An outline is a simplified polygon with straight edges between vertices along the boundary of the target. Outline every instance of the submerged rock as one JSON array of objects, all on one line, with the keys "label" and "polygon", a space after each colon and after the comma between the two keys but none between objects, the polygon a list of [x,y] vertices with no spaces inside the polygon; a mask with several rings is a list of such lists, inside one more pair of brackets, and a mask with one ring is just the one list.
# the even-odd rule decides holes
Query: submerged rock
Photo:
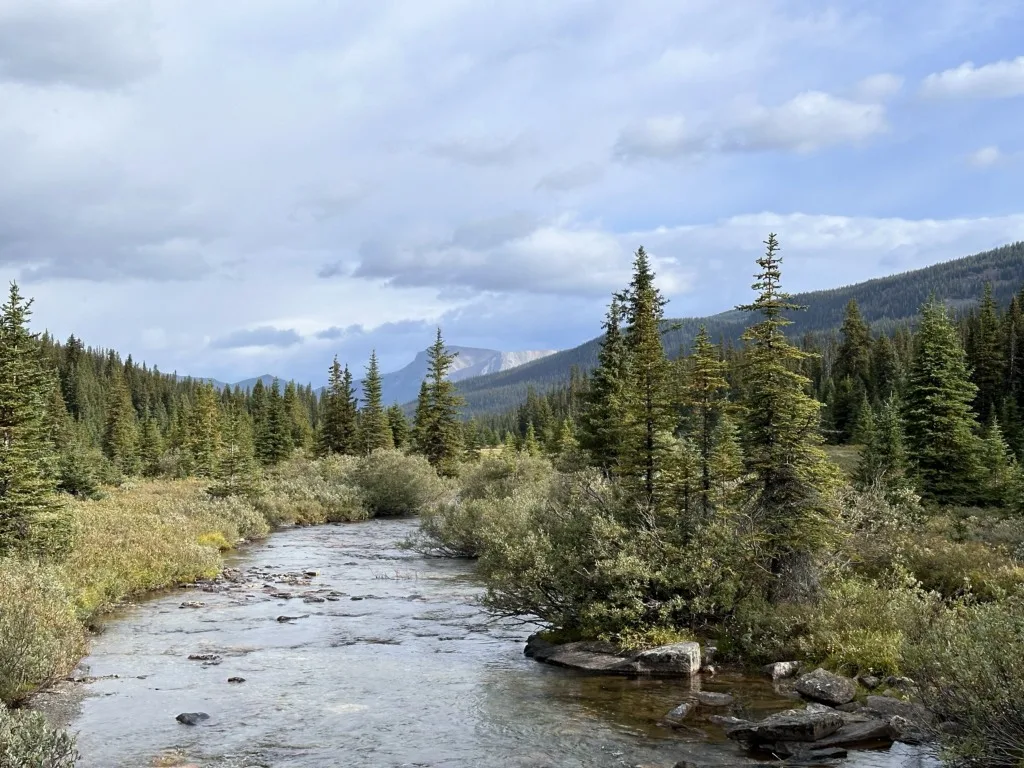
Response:
[{"label": "submerged rock", "polygon": [[227,682],[229,683],[238,684],[246,682],[245,678],[236,676],[228,678]]},{"label": "submerged rock", "polygon": [[179,723],[191,726],[197,725],[201,722],[208,720],[210,716],[204,712],[195,712],[193,713],[182,713],[177,715],[176,719]]},{"label": "submerged rock", "polygon": [[535,635],[529,638],[524,655],[545,663],[583,671],[624,675],[676,677],[692,677],[701,669],[700,645],[695,642],[676,643],[643,651],[626,651],[613,644],[600,641],[585,641],[554,645]]},{"label": "submerged rock", "polygon": [[194,661],[213,662],[220,661],[220,655],[213,653],[196,653],[188,656],[188,660]]},{"label": "submerged rock", "polygon": [[842,705],[854,700],[856,693],[856,685],[852,680],[832,673],[822,668],[818,668],[812,672],[801,676],[796,683],[796,690],[804,697],[811,700],[834,706]]},{"label": "submerged rock", "polygon": [[695,709],[696,705],[695,701],[686,701],[681,704],[665,715],[664,720],[670,724],[676,724],[680,723],[687,718],[690,713]]},{"label": "submerged rock", "polygon": [[186,601],[180,604],[179,608],[183,609],[190,608],[200,608],[205,607],[205,603],[198,601]]},{"label": "submerged rock", "polygon": [[762,671],[773,680],[787,678],[796,675],[800,668],[800,662],[794,661],[783,661],[769,664],[762,667]]},{"label": "submerged rock", "polygon": [[725,707],[734,703],[734,698],[731,694],[705,691],[697,693],[698,701],[702,706],[711,707]]}]

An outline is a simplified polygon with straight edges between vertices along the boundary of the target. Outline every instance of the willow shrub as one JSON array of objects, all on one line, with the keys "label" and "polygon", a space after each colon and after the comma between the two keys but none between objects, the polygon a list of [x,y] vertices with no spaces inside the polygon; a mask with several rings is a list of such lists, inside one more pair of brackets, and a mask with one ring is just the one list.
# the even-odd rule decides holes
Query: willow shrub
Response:
[{"label": "willow shrub", "polygon": [[74,666],[86,648],[84,630],[77,618],[72,599],[57,569],[29,561],[6,559],[0,561],[0,702],[15,703],[28,695],[40,685],[65,676]]},{"label": "willow shrub", "polygon": [[295,523],[307,525],[364,520],[371,516],[360,491],[351,479],[358,461],[352,457],[331,457],[315,461],[300,457],[282,463],[268,473],[262,494],[255,503],[256,508],[272,526]]},{"label": "willow shrub", "polygon": [[74,738],[68,734],[51,729],[41,713],[20,710],[10,711],[0,702],[0,768],[72,768],[78,758]]},{"label": "willow shrub", "polygon": [[952,724],[940,731],[950,756],[961,763],[997,768],[1024,766],[1024,593],[999,602],[958,605],[938,617],[925,631],[920,641],[906,651],[906,671],[918,683],[918,693],[923,703],[938,716],[938,721]]},{"label": "willow shrub", "polygon": [[442,480],[424,456],[406,453],[393,449],[379,449],[358,461],[350,475],[351,481],[359,490],[362,499],[370,513],[375,516],[401,516],[418,514],[443,498],[447,490],[446,481]]}]

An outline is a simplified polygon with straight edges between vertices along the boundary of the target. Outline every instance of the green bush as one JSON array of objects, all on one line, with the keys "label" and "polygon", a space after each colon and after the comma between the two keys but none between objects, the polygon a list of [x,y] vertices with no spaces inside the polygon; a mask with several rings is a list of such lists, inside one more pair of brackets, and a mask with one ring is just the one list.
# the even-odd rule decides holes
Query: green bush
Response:
[{"label": "green bush", "polygon": [[355,460],[350,457],[333,457],[319,461],[297,458],[283,463],[268,475],[264,493],[255,503],[255,507],[272,526],[289,523],[306,524],[320,524],[328,522],[348,522],[366,519],[370,516],[359,491],[354,485],[351,476],[355,467]]},{"label": "green bush", "polygon": [[920,699],[943,722],[951,723],[954,727],[940,730],[950,757],[967,764],[996,768],[1016,768],[1024,763],[1024,595],[1018,595],[998,603],[957,606],[938,617],[925,631],[919,643],[906,649],[906,672],[917,682]]},{"label": "green bush", "polygon": [[477,499],[508,498],[517,493],[530,492],[547,492],[556,475],[551,462],[542,457],[535,457],[523,452],[502,453],[485,457],[476,463],[465,467],[459,477],[459,497],[463,499]]},{"label": "green bush", "polygon": [[372,514],[382,516],[397,516],[417,514],[441,500],[447,491],[447,484],[440,479],[425,457],[418,455],[408,455],[399,450],[377,450],[359,461],[351,475],[352,481],[358,488],[365,504]]},{"label": "green bush", "polygon": [[68,734],[51,729],[42,715],[35,712],[11,711],[0,703],[0,768],[73,768],[78,757],[74,738]]},{"label": "green bush", "polygon": [[76,616],[73,602],[62,584],[58,570],[30,561],[7,559],[0,561],[0,702],[15,703],[42,685],[68,674],[84,652],[86,647],[84,631]]}]

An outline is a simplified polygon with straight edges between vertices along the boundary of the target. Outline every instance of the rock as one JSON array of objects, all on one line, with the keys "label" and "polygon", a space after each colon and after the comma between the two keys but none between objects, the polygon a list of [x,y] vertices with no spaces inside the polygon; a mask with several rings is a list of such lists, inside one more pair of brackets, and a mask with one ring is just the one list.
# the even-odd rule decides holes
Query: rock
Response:
[{"label": "rock", "polygon": [[894,716],[898,716],[918,725],[929,725],[932,721],[932,715],[926,708],[919,704],[890,697],[872,695],[867,697],[864,708],[869,712],[884,718],[890,718]]},{"label": "rock", "polygon": [[359,601],[364,600],[364,597],[360,596],[352,596],[349,600],[355,601]]},{"label": "rock", "polygon": [[911,679],[907,677],[887,676],[884,681],[887,686],[896,690],[906,692],[913,690],[916,686],[916,683]]},{"label": "rock", "polygon": [[881,685],[881,680],[877,677],[870,675],[866,675],[858,678],[859,683],[869,690],[874,690]]},{"label": "rock", "polygon": [[206,713],[202,712],[196,712],[192,713],[182,713],[177,715],[176,719],[179,723],[191,726],[197,725],[201,722],[208,720],[210,716]]},{"label": "rock", "polygon": [[302,617],[292,616],[287,616],[283,615],[277,617],[276,621],[280,623],[284,623],[294,621]]},{"label": "rock", "polygon": [[198,601],[186,601],[180,604],[179,608],[183,609],[188,608],[192,608],[192,609],[205,607],[205,603]]},{"label": "rock", "polygon": [[846,747],[876,745],[890,745],[893,740],[893,734],[887,721],[881,720],[871,720],[864,722],[846,724],[836,732],[818,741],[815,747]]},{"label": "rock", "polygon": [[217,654],[211,653],[198,653],[196,654],[192,654],[188,656],[188,660],[208,662],[220,661],[221,657]]},{"label": "rock", "polygon": [[856,694],[856,687],[853,681],[820,668],[800,677],[796,684],[796,690],[804,697],[811,700],[834,706],[845,704],[853,700]]},{"label": "rock", "polygon": [[759,748],[779,742],[816,742],[840,730],[844,724],[842,717],[838,713],[824,712],[809,712],[805,710],[788,710],[771,716],[762,721],[733,726],[726,730],[727,737],[744,743],[753,748]]},{"label": "rock", "polygon": [[894,740],[905,744],[916,745],[925,743],[931,740],[931,736],[926,729],[916,723],[898,715],[889,718],[888,724]]},{"label": "rock", "polygon": [[848,755],[847,749],[837,748],[824,748],[822,749],[798,750],[786,761],[788,765],[807,766],[816,766],[828,761],[846,759]]},{"label": "rock", "polygon": [[634,663],[639,665],[641,672],[652,674],[687,677],[695,675],[701,669],[701,648],[699,643],[690,641],[663,646],[640,652],[634,656]]},{"label": "rock", "polygon": [[707,646],[704,650],[701,657],[701,666],[704,667],[712,666],[717,649],[715,646]]},{"label": "rock", "polygon": [[692,712],[696,705],[694,701],[685,701],[667,714],[663,719],[670,724],[677,724],[682,722]]},{"label": "rock", "polygon": [[227,682],[229,683],[238,684],[246,682],[245,678],[236,676],[228,678]]},{"label": "rock", "polygon": [[766,665],[761,670],[773,680],[777,680],[794,676],[799,670],[800,666],[800,662],[794,661],[787,661],[783,662],[777,662]]},{"label": "rock", "polygon": [[314,570],[307,570],[309,571],[305,571],[303,575],[307,577],[311,578],[319,576],[319,572]]},{"label": "rock", "polygon": [[717,671],[716,667],[709,665],[705,666],[702,666],[700,670],[701,673],[713,677],[716,675]]},{"label": "rock", "polygon": [[731,705],[734,701],[734,697],[731,694],[702,691],[697,694],[699,705],[710,707],[723,707]]},{"label": "rock", "polygon": [[649,675],[667,677],[690,677],[700,670],[700,645],[695,642],[678,643],[638,652],[624,651],[614,644],[598,641],[585,641],[554,645],[533,634],[528,640],[524,653],[530,658],[557,666],[591,672],[632,676]]},{"label": "rock", "polygon": [[326,600],[326,598],[318,596],[308,596],[302,599],[304,603],[324,603]]},{"label": "rock", "polygon": [[750,721],[744,720],[733,716],[711,715],[706,719],[711,723],[718,726],[726,728],[734,726],[745,725],[750,724]]}]

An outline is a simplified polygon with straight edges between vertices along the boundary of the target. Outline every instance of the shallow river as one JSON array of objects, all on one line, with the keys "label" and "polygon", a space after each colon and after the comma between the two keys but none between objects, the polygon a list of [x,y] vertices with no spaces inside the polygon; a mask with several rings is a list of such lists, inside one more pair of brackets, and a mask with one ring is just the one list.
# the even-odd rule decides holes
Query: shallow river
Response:
[{"label": "shallow river", "polygon": [[[76,686],[84,695],[68,725],[79,734],[82,767],[202,766],[345,767],[435,766],[439,768],[622,766],[670,766],[683,759],[710,766],[745,762],[717,728],[699,720],[687,731],[660,727],[657,722],[696,686],[737,695],[736,715],[757,715],[793,706],[766,682],[724,675],[702,683],[592,677],[539,664],[524,657],[523,645],[532,628],[491,620],[475,603],[480,592],[467,563],[423,558],[393,546],[412,531],[415,521],[394,520],[283,531],[232,559],[243,578],[223,591],[177,590],[112,615],[84,663],[93,681]],[[931,767],[934,761],[898,744],[889,752],[854,752],[844,766],[870,768]],[[174,720],[181,712],[206,712],[210,719],[192,728]],[[318,576],[290,584],[283,574],[316,571]],[[205,662],[187,657],[206,653],[220,657]],[[202,601],[202,607],[181,608],[183,601]]]}]

